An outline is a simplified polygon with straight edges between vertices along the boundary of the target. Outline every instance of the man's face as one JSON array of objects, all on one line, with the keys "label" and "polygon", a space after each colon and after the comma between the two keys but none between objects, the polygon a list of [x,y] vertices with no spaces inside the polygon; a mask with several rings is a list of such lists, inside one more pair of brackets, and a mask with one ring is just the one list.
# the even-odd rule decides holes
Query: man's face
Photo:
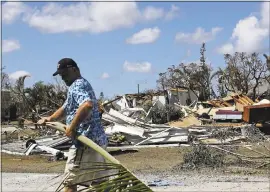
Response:
[{"label": "man's face", "polygon": [[66,85],[69,86],[73,83],[72,73],[70,69],[66,69],[64,70],[59,74],[64,82],[65,82]]}]

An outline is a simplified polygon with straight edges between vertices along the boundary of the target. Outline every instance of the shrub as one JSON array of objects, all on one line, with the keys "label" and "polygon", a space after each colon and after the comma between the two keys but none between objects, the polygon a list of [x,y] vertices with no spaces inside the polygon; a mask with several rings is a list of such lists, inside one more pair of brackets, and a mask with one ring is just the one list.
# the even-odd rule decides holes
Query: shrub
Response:
[{"label": "shrub", "polygon": [[168,106],[164,107],[154,106],[151,113],[152,122],[156,124],[163,124],[168,122],[167,117],[169,112],[170,117],[170,121],[174,120],[178,120],[180,118],[184,116],[184,113],[178,109],[172,106]]}]

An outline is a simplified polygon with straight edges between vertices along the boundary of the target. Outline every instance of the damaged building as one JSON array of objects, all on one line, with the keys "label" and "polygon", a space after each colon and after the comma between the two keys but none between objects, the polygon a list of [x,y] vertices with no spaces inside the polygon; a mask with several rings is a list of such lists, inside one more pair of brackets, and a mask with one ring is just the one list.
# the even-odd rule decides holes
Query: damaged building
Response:
[{"label": "damaged building", "polygon": [[[148,94],[128,94],[117,96],[114,100],[103,102],[104,111],[102,115],[102,123],[109,140],[109,145],[108,149],[113,148],[121,149],[147,147],[178,146],[184,144],[190,144],[195,142],[218,143],[222,142],[216,137],[213,131],[217,128],[221,130],[230,129],[238,130],[236,136],[226,141],[228,143],[247,139],[245,134],[247,130],[254,129],[259,124],[262,126],[270,123],[270,101],[266,99],[252,101],[247,95],[233,93],[223,98],[201,102],[198,101],[196,95],[190,91],[182,89],[183,90],[171,90],[164,92],[159,92]],[[13,129],[9,127],[2,128],[2,138],[7,138],[2,141],[2,151],[7,153],[25,155],[29,155],[38,153],[52,156],[57,159],[66,158],[66,151],[71,145],[70,139],[55,130],[45,126],[35,126],[27,121],[23,128],[16,127]],[[153,107],[157,105],[165,107],[166,102],[173,106],[184,114],[179,120],[170,122],[157,124],[152,122],[151,115]],[[11,134],[15,134],[16,132],[21,133],[16,136],[17,138],[9,139]],[[27,129],[30,134],[26,134],[22,135]]]}]

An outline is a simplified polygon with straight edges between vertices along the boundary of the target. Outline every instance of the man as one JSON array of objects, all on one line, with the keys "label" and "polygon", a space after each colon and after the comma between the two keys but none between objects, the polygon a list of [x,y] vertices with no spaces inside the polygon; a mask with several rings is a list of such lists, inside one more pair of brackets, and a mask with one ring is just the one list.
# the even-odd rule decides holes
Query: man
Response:
[{"label": "man", "polygon": [[[72,192],[77,191],[77,183],[83,183],[86,185],[91,185],[91,182],[83,182],[90,179],[100,177],[100,175],[91,175],[87,169],[91,166],[91,162],[105,162],[103,157],[92,149],[84,146],[80,141],[76,140],[74,136],[81,134],[87,137],[105,149],[108,143],[103,127],[101,124],[101,120],[99,116],[98,103],[91,85],[88,81],[81,76],[80,71],[75,61],[69,58],[63,58],[58,63],[57,71],[52,76],[60,75],[67,86],[69,87],[66,100],[62,107],[61,107],[49,117],[39,120],[38,124],[43,124],[48,121],[55,121],[66,115],[66,136],[72,138],[73,144],[70,148],[65,170],[66,178],[64,182],[65,188],[65,192]],[[87,174],[83,175],[81,174],[88,172]]]}]

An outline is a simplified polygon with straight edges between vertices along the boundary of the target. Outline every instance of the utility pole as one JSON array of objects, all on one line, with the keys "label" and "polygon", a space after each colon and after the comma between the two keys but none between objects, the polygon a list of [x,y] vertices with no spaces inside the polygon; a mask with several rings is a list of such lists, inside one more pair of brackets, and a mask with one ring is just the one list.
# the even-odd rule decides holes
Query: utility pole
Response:
[{"label": "utility pole", "polygon": [[140,94],[140,84],[147,84],[147,80],[138,80],[137,82],[136,80],[137,88],[137,94]]}]

